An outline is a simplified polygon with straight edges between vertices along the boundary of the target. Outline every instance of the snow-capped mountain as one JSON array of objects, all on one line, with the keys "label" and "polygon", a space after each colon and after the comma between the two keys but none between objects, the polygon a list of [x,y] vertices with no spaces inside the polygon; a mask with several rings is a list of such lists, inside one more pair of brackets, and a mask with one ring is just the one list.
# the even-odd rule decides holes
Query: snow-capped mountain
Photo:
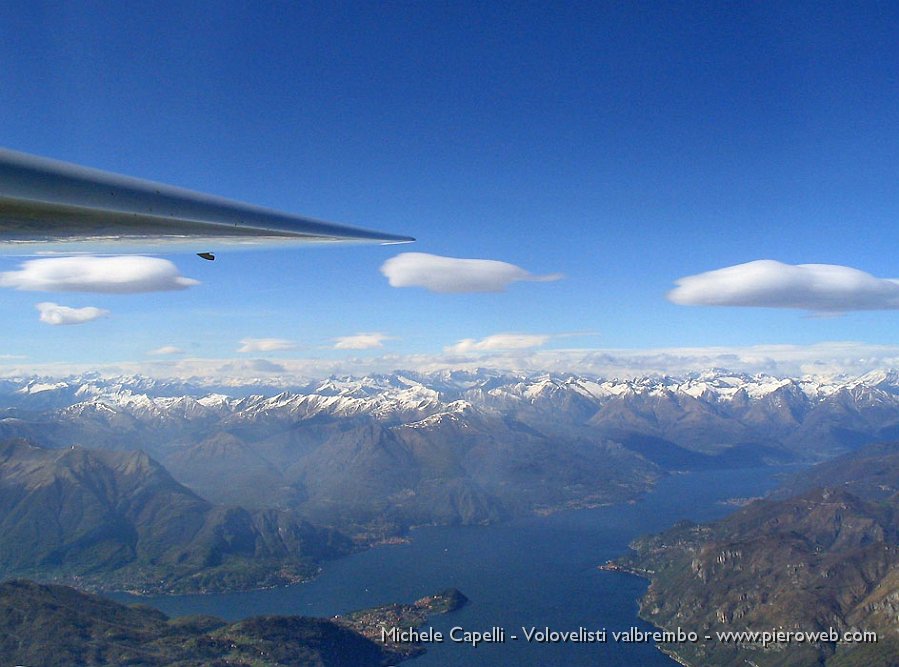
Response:
[{"label": "snow-capped mountain", "polygon": [[[34,411],[61,418],[116,414],[156,425],[224,420],[235,425],[271,420],[288,422],[324,418],[370,418],[389,425],[414,422],[444,412],[453,412],[452,403],[464,400],[475,412],[516,417],[525,422],[547,422],[553,428],[588,425],[604,431],[635,427],[657,436],[675,435],[681,430],[707,429],[721,419],[732,424],[726,429],[749,438],[792,437],[808,420],[819,421],[824,413],[875,422],[879,428],[899,422],[899,371],[874,371],[858,377],[819,377],[783,378],[764,375],[751,376],[714,370],[683,377],[645,377],[618,379],[545,374],[533,375],[502,374],[496,371],[441,371],[430,374],[408,372],[360,377],[334,377],[272,393],[247,393],[248,387],[223,388],[210,380],[168,382],[136,376],[107,379],[97,377],[56,379],[31,378],[9,383],[0,396],[0,407]],[[673,441],[690,449],[708,449],[676,436]],[[708,433],[698,441],[715,441]],[[759,430],[773,429],[773,433],[755,433]],[[735,444],[724,438],[720,445]]]},{"label": "snow-capped mountain", "polygon": [[775,377],[714,370],[682,377],[603,378],[573,375],[504,373],[493,371],[400,372],[362,377],[334,377],[290,387],[230,386],[203,379],[169,382],[139,377],[26,378],[0,386],[0,439],[21,436],[51,447],[83,446],[98,448],[147,451],[163,463],[177,479],[212,500],[254,506],[291,507],[332,525],[450,521],[476,522],[541,508],[581,505],[633,497],[667,470],[821,460],[869,442],[899,439],[899,372],[883,371],[856,377]]}]

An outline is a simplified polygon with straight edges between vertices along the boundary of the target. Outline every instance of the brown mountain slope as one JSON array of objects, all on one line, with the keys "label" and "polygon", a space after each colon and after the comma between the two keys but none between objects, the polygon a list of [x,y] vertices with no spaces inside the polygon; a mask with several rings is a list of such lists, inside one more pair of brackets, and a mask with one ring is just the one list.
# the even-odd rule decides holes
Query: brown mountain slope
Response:
[{"label": "brown mountain slope", "polygon": [[248,511],[242,508],[212,505],[175,481],[164,468],[141,452],[90,450],[78,447],[61,450],[48,450],[23,441],[11,441],[0,445],[0,554],[0,576],[30,576],[76,581],[82,586],[123,587],[162,590],[200,590],[246,588],[282,583],[315,573],[319,560],[347,552],[351,544],[337,533],[312,526],[289,513],[273,510]]},{"label": "brown mountain slope", "polygon": [[856,453],[865,465],[853,465],[851,455],[842,464],[807,473],[817,484],[830,478],[840,482],[836,488],[815,488],[785,499],[757,501],[716,524],[705,525],[681,524],[662,534],[639,539],[632,546],[637,552],[619,563],[651,578],[652,583],[641,604],[642,616],[664,628],[679,627],[715,637],[716,631],[764,631],[776,628],[797,631],[876,631],[877,643],[826,642],[776,642],[766,647],[752,641],[733,642],[705,641],[677,646],[676,653],[691,665],[745,665],[747,660],[758,666],[817,665],[898,665],[899,657],[899,494],[876,500],[864,500],[845,489],[868,489],[867,476],[876,480],[876,489],[899,481],[883,476],[899,447],[879,445]]}]

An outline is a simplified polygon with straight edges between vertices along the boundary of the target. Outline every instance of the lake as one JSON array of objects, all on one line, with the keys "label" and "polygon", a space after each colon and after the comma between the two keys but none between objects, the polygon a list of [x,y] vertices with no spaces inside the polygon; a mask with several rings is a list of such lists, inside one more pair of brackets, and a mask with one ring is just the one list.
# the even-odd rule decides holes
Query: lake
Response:
[{"label": "lake", "polygon": [[[412,667],[495,666],[513,664],[517,666],[670,666],[676,663],[656,649],[653,643],[625,643],[613,641],[612,634],[636,627],[646,632],[655,629],[637,617],[637,602],[648,582],[630,575],[598,570],[596,566],[625,552],[630,541],[641,534],[663,530],[679,520],[711,521],[733,511],[735,507],[718,502],[727,498],[759,496],[777,485],[778,467],[674,474],[660,481],[655,490],[639,502],[516,520],[503,525],[484,527],[429,527],[412,531],[412,543],[379,547],[326,564],[317,580],[290,587],[244,593],[136,598],[122,594],[111,596],[120,601],[149,603],[170,615],[211,614],[231,620],[264,614],[328,616],[396,601],[408,602],[448,587],[456,587],[472,600],[463,610],[432,618],[429,625],[447,636],[453,626],[486,632],[496,625],[505,628],[506,642],[473,646],[449,642],[429,645],[427,654],[407,663]],[[521,628],[607,630],[606,642],[576,643],[527,643]]]}]

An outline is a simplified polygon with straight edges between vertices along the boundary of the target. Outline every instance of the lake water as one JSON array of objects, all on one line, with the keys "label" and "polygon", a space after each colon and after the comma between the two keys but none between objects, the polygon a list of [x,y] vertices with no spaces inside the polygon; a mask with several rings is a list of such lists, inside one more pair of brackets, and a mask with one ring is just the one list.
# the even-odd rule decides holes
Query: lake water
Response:
[{"label": "lake water", "polygon": [[[637,503],[526,518],[502,525],[486,527],[434,527],[412,531],[412,543],[379,547],[327,564],[317,580],[290,587],[246,593],[139,598],[115,594],[117,601],[139,601],[153,605],[170,615],[211,614],[231,620],[264,614],[327,616],[398,601],[408,602],[448,587],[456,587],[471,599],[469,605],[455,613],[432,617],[428,625],[448,635],[453,626],[486,631],[495,625],[505,628],[506,642],[473,646],[449,642],[429,645],[427,654],[407,663],[411,667],[498,666],[669,666],[677,664],[650,643],[628,644],[614,641],[611,634],[635,626],[646,632],[655,629],[637,617],[637,602],[648,582],[634,576],[598,570],[596,566],[625,552],[629,542],[641,534],[663,530],[684,517],[701,522],[721,517],[735,508],[717,502],[726,498],[758,496],[775,486],[777,468],[701,472],[673,475],[659,482],[654,492]],[[558,630],[607,630],[606,643],[527,643],[521,627]]]}]

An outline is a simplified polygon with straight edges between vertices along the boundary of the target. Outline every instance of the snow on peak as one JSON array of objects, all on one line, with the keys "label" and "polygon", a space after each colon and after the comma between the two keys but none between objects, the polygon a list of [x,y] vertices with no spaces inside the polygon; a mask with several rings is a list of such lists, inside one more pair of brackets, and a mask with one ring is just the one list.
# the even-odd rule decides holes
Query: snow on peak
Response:
[{"label": "snow on peak", "polygon": [[68,383],[64,382],[49,383],[43,382],[35,381],[27,384],[16,391],[16,393],[25,394],[36,394],[44,392],[59,390],[68,388]]},{"label": "snow on peak", "polygon": [[104,404],[115,412],[149,420],[187,420],[229,415],[248,420],[267,418],[302,420],[322,415],[336,418],[367,415],[386,422],[416,422],[438,415],[459,414],[455,406],[464,405],[486,413],[498,410],[551,409],[573,399],[588,410],[592,403],[598,411],[606,402],[644,397],[662,400],[690,400],[723,405],[732,401],[807,401],[812,404],[845,395],[868,402],[899,401],[899,372],[892,369],[873,371],[857,377],[820,376],[778,377],[764,374],[750,375],[715,369],[678,377],[656,376],[613,378],[546,373],[527,375],[494,371],[440,371],[431,373],[402,371],[387,375],[332,377],[282,391],[273,383],[263,386],[224,387],[221,383],[158,381],[134,376],[105,379],[92,376],[57,380],[33,377],[14,381],[8,391],[18,404],[58,410],[71,407]]}]

